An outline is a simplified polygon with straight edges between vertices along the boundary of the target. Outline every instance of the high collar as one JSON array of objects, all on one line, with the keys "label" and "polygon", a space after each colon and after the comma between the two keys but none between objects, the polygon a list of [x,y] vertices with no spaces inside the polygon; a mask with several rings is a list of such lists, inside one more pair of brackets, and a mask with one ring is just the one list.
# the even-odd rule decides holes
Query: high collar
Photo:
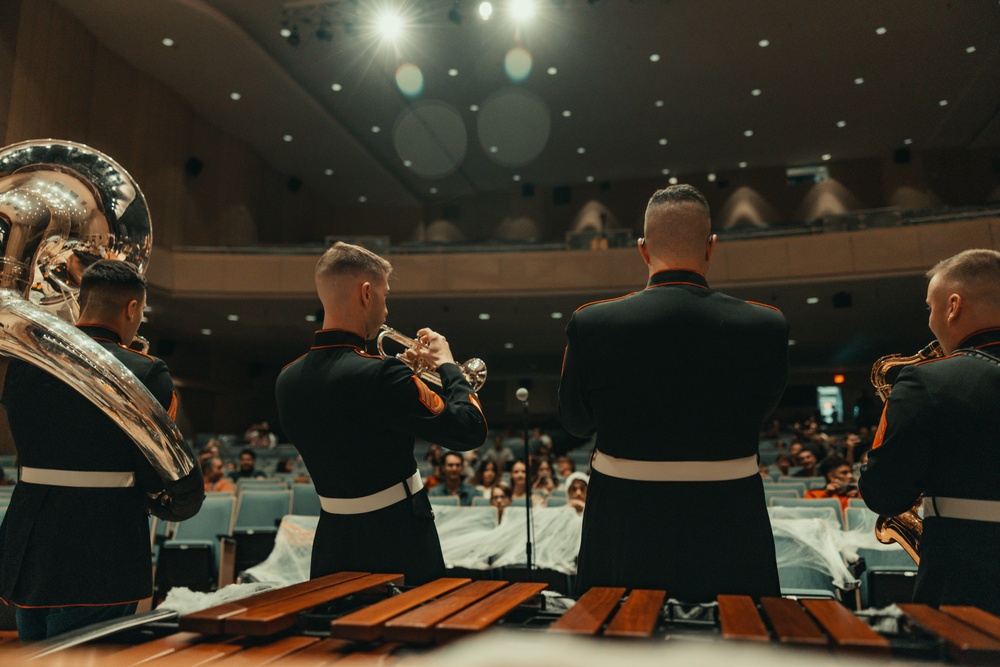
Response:
[{"label": "high collar", "polygon": [[672,269],[658,272],[652,275],[647,284],[647,288],[676,284],[686,284],[708,289],[708,284],[705,276],[693,271]]},{"label": "high collar", "polygon": [[114,343],[121,344],[122,340],[119,334],[111,329],[100,325],[79,325],[77,328],[92,338],[99,339],[109,340]]},{"label": "high collar", "polygon": [[959,349],[978,348],[988,346],[992,352],[1000,342],[1000,327],[996,327],[975,332],[962,341],[958,347]]},{"label": "high collar", "polygon": [[336,346],[352,346],[364,350],[365,348],[365,339],[356,333],[338,329],[317,330],[314,334],[313,348]]}]

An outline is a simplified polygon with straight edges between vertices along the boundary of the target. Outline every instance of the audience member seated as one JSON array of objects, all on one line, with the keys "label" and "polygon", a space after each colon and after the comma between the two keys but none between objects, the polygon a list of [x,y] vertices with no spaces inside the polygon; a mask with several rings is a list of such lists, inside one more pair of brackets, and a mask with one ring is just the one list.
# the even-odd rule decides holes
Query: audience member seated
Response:
[{"label": "audience member seated", "polygon": [[202,460],[201,466],[204,482],[204,489],[206,493],[235,493],[235,487],[232,481],[226,478],[223,472],[223,466],[221,458],[210,456]]},{"label": "audience member seated", "polygon": [[514,460],[514,454],[511,448],[504,444],[503,435],[497,434],[493,436],[493,445],[482,454],[481,459],[494,461],[497,465],[501,473],[505,470],[508,464]]},{"label": "audience member seated", "polygon": [[525,462],[520,460],[515,460],[511,466],[510,471],[510,483],[512,492],[511,499],[522,499],[526,497],[527,493],[526,485],[527,469]]},{"label": "audience member seated", "polygon": [[264,479],[268,476],[264,472],[256,469],[256,455],[253,450],[249,448],[245,448],[240,452],[238,469],[229,475],[232,481],[237,483],[241,480],[250,479]]},{"label": "audience member seated", "polygon": [[290,474],[294,472],[294,464],[292,460],[288,458],[280,458],[277,462],[275,472],[277,474]]},{"label": "audience member seated", "polygon": [[256,424],[252,424],[244,434],[244,439],[248,442],[250,447],[261,448],[274,448],[277,444],[277,438],[270,430],[267,420]]},{"label": "audience member seated", "polygon": [[492,498],[492,489],[501,481],[496,462],[491,460],[482,460],[472,481],[473,487],[487,499]]},{"label": "audience member seated", "polygon": [[220,447],[214,439],[212,439],[201,449],[198,458],[200,463],[204,462],[207,459],[215,457],[221,458],[221,451]]},{"label": "audience member seated", "polygon": [[585,474],[574,472],[569,475],[566,480],[567,486],[567,506],[573,508],[578,514],[582,514],[585,508],[587,492],[589,485],[589,476]]},{"label": "audience member seated", "polygon": [[11,486],[15,484],[15,481],[8,477],[2,467],[0,467],[0,486]]},{"label": "audience member seated", "polygon": [[766,480],[770,479],[769,472],[769,465],[765,463],[761,462],[758,465],[758,472],[762,479]]},{"label": "audience member seated", "polygon": [[558,488],[565,489],[566,484],[566,480],[575,470],[575,463],[567,456],[563,455],[556,458],[555,463],[556,471],[559,479],[561,480]]},{"label": "audience member seated", "polygon": [[464,460],[461,454],[454,452],[446,452],[444,456],[444,469],[443,482],[429,490],[428,497],[441,497],[450,496],[457,497],[461,506],[471,506],[473,498],[479,495],[475,489],[464,482]]},{"label": "audience member seated", "polygon": [[552,466],[548,459],[539,457],[532,459],[533,470],[532,477],[534,480],[532,484],[532,491],[540,491],[547,497],[557,488],[557,484],[553,477],[553,471]]},{"label": "audience member seated", "polygon": [[847,508],[850,498],[859,498],[860,496],[851,465],[844,457],[837,455],[830,455],[819,464],[819,473],[827,479],[827,485],[821,489],[811,489],[806,491],[805,498],[837,498],[840,502],[843,511]]},{"label": "audience member seated", "polygon": [[817,469],[817,463],[819,458],[817,449],[812,445],[804,445],[799,452],[797,456],[797,461],[801,469],[792,476],[797,477],[814,477],[818,476]]},{"label": "audience member seated", "polygon": [[491,505],[497,508],[498,514],[498,524],[502,519],[504,510],[512,504],[512,490],[510,486],[503,482],[498,482],[492,489],[490,499]]},{"label": "audience member seated", "polygon": [[551,457],[552,451],[552,440],[550,436],[544,433],[540,427],[535,427],[533,430],[529,440],[529,450],[531,455],[543,458],[547,458]]},{"label": "audience member seated", "polygon": [[776,459],[776,465],[778,468],[781,476],[785,477],[789,476],[790,469],[793,465],[793,457],[789,454],[779,454]]}]

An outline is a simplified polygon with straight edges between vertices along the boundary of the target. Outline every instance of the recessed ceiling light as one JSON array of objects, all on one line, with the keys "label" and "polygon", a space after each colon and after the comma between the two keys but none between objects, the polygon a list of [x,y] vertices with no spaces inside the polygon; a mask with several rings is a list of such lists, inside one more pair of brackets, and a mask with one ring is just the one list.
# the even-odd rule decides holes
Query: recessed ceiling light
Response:
[{"label": "recessed ceiling light", "polygon": [[514,349],[515,345],[511,342],[506,342],[508,343],[504,343],[504,348],[508,350],[513,349]]},{"label": "recessed ceiling light", "polygon": [[749,164],[745,161],[742,161],[738,163],[739,168],[746,168],[748,165]]},{"label": "recessed ceiling light", "polygon": [[436,187],[433,187],[429,188],[429,193],[432,194],[437,194],[438,192],[438,188]]},{"label": "recessed ceiling light", "polygon": [[856,85],[860,85],[864,83],[864,78],[862,77],[858,77],[853,80]]},{"label": "recessed ceiling light", "polygon": [[554,319],[562,319],[564,313],[556,311],[551,313],[551,318]]},{"label": "recessed ceiling light", "polygon": [[753,130],[745,130],[744,132],[744,136],[747,137],[752,137],[754,133]]},{"label": "recessed ceiling light", "polygon": [[655,53],[649,56],[649,60],[654,63],[659,61],[660,59],[660,55]]},{"label": "recessed ceiling light", "polygon": [[586,181],[589,182],[594,182],[595,178],[594,176],[590,175],[589,174],[586,178]]},{"label": "recessed ceiling light", "polygon": [[882,35],[886,34],[887,30],[885,27],[878,27],[875,31],[877,35]]},{"label": "recessed ceiling light", "polygon": [[241,94],[238,92],[231,92],[230,95],[231,100],[235,101],[239,101],[241,98]]},{"label": "recessed ceiling light", "polygon": [[565,110],[562,112],[562,116],[568,118],[569,116],[570,118],[572,114],[570,110]]},{"label": "recessed ceiling light", "polygon": [[796,345],[797,341],[794,339],[789,339],[788,341],[788,345],[791,346],[792,346]]},{"label": "recessed ceiling light", "polygon": [[965,49],[966,54],[971,54],[975,52],[976,51],[976,47],[974,46],[970,46]]},{"label": "recessed ceiling light", "polygon": [[371,127],[371,132],[374,133],[379,133],[381,128],[377,125]]},{"label": "recessed ceiling light", "polygon": [[668,181],[671,185],[675,185],[679,182],[678,181],[677,177],[670,177],[669,181]]},{"label": "recessed ceiling light", "polygon": [[943,107],[948,105],[948,101],[947,99],[943,99],[939,101],[939,105]]},{"label": "recessed ceiling light", "polygon": [[654,103],[655,106],[659,108],[663,107],[664,105],[664,101],[662,100],[656,100]]},{"label": "recessed ceiling light", "polygon": [[555,75],[559,72],[558,71],[556,67],[549,67],[546,72],[550,75]]},{"label": "recessed ceiling light", "polygon": [[913,142],[912,138],[907,138],[903,140],[904,145],[911,145]]},{"label": "recessed ceiling light", "polygon": [[475,104],[471,104],[469,108],[471,112],[476,112],[479,110],[479,106]]},{"label": "recessed ceiling light", "polygon": [[668,140],[665,138],[660,138],[658,141],[659,145],[664,146],[668,144]]},{"label": "recessed ceiling light", "polygon": [[766,48],[770,44],[769,40],[765,39],[763,39],[758,42],[758,45],[762,48]]},{"label": "recessed ceiling light", "polygon": [[280,36],[284,38],[289,38],[292,34],[292,30],[286,27],[283,27],[279,32]]},{"label": "recessed ceiling light", "polygon": [[175,44],[174,40],[168,37],[162,39],[161,44],[167,47],[171,47]]},{"label": "recessed ceiling light", "polygon": [[521,176],[519,174],[515,174],[512,178],[515,182],[519,182],[521,180]]},{"label": "recessed ceiling light", "polygon": [[754,96],[759,96],[762,94],[762,90],[758,88],[756,88],[751,91],[751,95]]},{"label": "recessed ceiling light", "polygon": [[324,172],[324,173],[326,176],[330,176],[334,175],[334,170],[331,168],[327,168]]},{"label": "recessed ceiling light", "polygon": [[308,322],[316,322],[317,320],[317,316],[313,314],[310,314],[305,316],[305,320]]},{"label": "recessed ceiling light", "polygon": [[337,83],[333,83],[331,87],[331,88],[334,92],[338,92],[342,91],[343,88],[341,84]]},{"label": "recessed ceiling light", "polygon": [[211,335],[213,331],[209,328],[202,328],[199,332],[203,335]]},{"label": "recessed ceiling light", "polygon": [[458,70],[454,68],[452,68],[448,70],[448,75],[452,77],[457,77],[458,75]]},{"label": "recessed ceiling light", "polygon": [[235,322],[239,321],[240,317],[236,314],[230,314],[227,316],[227,320],[231,322]]},{"label": "recessed ceiling light", "polygon": [[838,120],[840,121],[837,121],[836,125],[838,128],[842,128],[846,127],[846,121],[842,120]]},{"label": "recessed ceiling light", "polygon": [[661,170],[661,174],[664,175],[669,175],[670,171],[670,169],[668,168],[664,168]]},{"label": "recessed ceiling light", "polygon": [[367,201],[367,197],[363,195],[361,196],[359,196],[358,201],[361,203],[366,203]]},{"label": "recessed ceiling light", "polygon": [[489,147],[489,152],[492,153],[496,153],[499,151],[498,147],[494,145]]},{"label": "recessed ceiling light", "polygon": [[809,297],[806,299],[806,303],[812,305],[819,303],[819,298],[817,297]]},{"label": "recessed ceiling light", "polygon": [[480,313],[478,316],[479,319],[483,321],[489,320],[492,316],[488,313],[483,312],[485,313]]},{"label": "recessed ceiling light", "polygon": [[289,134],[285,134],[282,139],[286,142],[292,142],[293,140],[293,136]]},{"label": "recessed ceiling light", "polygon": [[707,174],[707,180],[710,182],[715,182],[717,177],[715,173],[711,172]]},{"label": "recessed ceiling light", "polygon": [[832,158],[831,154],[827,153],[821,156],[824,161],[828,161]]},{"label": "recessed ceiling light", "polygon": [[578,147],[577,149],[577,153],[580,154],[584,154],[586,151],[585,147]]},{"label": "recessed ceiling light", "polygon": [[403,163],[406,168],[412,167],[412,161],[410,160],[404,160]]}]

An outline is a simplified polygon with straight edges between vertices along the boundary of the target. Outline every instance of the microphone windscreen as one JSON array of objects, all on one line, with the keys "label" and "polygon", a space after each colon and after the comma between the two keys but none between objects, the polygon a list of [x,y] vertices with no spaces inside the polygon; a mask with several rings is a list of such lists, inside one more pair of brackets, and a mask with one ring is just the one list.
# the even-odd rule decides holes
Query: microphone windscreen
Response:
[{"label": "microphone windscreen", "polygon": [[527,389],[523,387],[517,389],[516,396],[517,400],[524,402],[528,399],[529,393]]}]

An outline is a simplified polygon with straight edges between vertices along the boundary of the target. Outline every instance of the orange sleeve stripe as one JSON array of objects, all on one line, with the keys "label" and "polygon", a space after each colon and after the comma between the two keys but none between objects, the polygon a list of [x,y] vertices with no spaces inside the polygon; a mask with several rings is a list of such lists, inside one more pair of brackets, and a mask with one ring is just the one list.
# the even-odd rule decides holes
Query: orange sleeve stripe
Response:
[{"label": "orange sleeve stripe", "polygon": [[412,377],[417,387],[419,400],[428,410],[431,414],[436,415],[441,413],[445,406],[443,399],[426,385],[421,379],[414,375]]},{"label": "orange sleeve stripe", "polygon": [[176,421],[177,412],[178,408],[178,398],[175,390],[171,395],[171,400],[167,412],[172,420]]},{"label": "orange sleeve stripe", "polygon": [[888,400],[884,406],[880,422],[873,440],[872,449],[876,449],[882,445],[887,425],[887,419],[886,415],[888,406]]}]

